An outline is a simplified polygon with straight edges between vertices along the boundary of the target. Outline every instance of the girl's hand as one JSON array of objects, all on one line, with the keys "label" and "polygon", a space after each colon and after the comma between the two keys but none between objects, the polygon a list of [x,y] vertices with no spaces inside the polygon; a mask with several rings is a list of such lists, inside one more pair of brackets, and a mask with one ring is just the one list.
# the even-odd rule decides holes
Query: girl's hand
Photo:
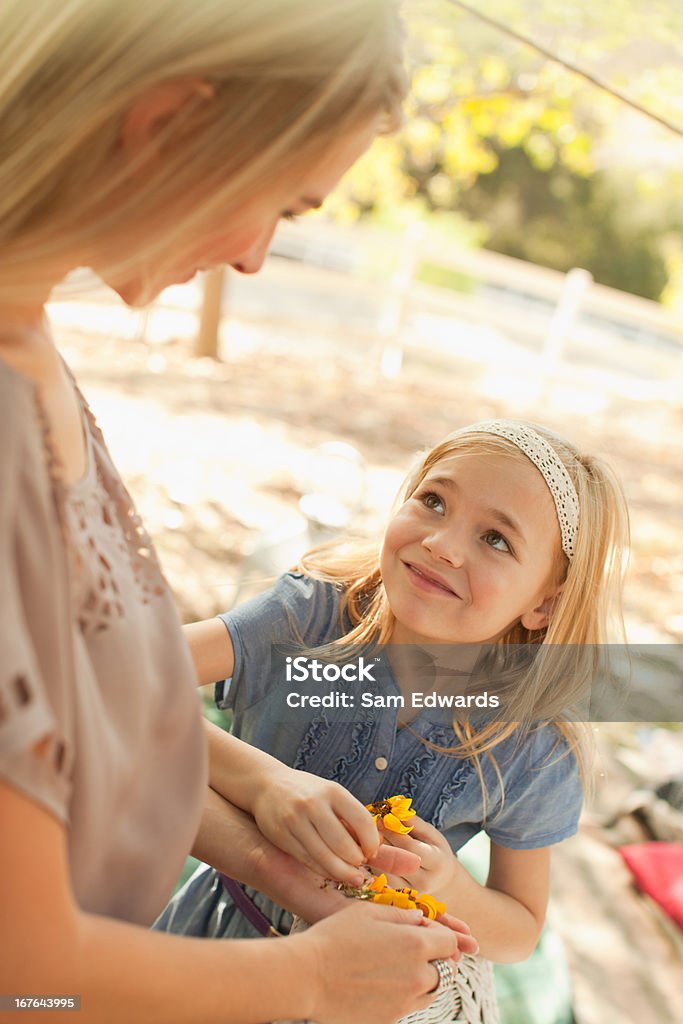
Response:
[{"label": "girl's hand", "polygon": [[252,803],[251,812],[261,832],[273,844],[323,877],[360,885],[366,877],[359,869],[362,864],[370,863],[378,870],[402,874],[416,871],[420,865],[414,853],[397,848],[383,850],[377,828],[370,813],[341,785],[304,772],[280,766],[264,778]]},{"label": "girl's hand", "polygon": [[409,835],[400,835],[382,827],[383,840],[397,849],[412,853],[419,857],[421,863],[417,869],[408,873],[402,872],[402,878],[420,892],[427,892],[435,896],[449,888],[455,880],[458,870],[458,863],[447,841],[437,829],[416,815],[409,820],[413,828]]}]

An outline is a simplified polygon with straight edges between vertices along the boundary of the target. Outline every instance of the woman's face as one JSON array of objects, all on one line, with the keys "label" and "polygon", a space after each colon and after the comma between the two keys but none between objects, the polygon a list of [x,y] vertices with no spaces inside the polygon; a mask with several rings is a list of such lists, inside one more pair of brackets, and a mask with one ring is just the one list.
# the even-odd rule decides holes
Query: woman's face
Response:
[{"label": "woman's face", "polygon": [[197,272],[226,265],[243,274],[255,274],[261,267],[280,219],[293,217],[319,207],[347,171],[367,149],[375,137],[377,128],[374,121],[336,140],[319,161],[289,176],[284,187],[281,181],[269,191],[245,200],[233,222],[218,226],[195,243],[189,250],[178,254],[178,260],[174,265],[157,272],[146,266],[123,282],[106,281],[129,306],[145,305],[168,286],[188,282]]}]

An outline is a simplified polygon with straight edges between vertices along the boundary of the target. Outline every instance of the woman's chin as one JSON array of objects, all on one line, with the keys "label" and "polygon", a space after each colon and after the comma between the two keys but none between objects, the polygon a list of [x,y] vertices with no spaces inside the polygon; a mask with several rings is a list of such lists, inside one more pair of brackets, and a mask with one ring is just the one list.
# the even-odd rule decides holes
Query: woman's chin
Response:
[{"label": "woman's chin", "polygon": [[156,299],[163,290],[174,285],[179,285],[187,283],[195,277],[198,269],[194,268],[190,270],[181,270],[171,275],[167,279],[143,277],[133,277],[125,281],[108,279],[103,277],[104,282],[119,296],[126,305],[132,308],[143,308]]},{"label": "woman's chin", "polygon": [[132,279],[125,282],[106,282],[119,296],[126,305],[132,308],[143,308],[155,299],[165,287],[157,282],[151,282],[140,279]]}]

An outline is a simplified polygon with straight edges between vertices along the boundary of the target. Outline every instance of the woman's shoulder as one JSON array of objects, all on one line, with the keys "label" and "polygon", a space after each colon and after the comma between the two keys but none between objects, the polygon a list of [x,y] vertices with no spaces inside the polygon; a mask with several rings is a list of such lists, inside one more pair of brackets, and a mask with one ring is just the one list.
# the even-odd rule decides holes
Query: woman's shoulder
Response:
[{"label": "woman's shoulder", "polygon": [[35,386],[30,380],[10,366],[4,359],[0,357],[0,452],[5,453],[16,449],[27,424],[36,424],[36,405]]},{"label": "woman's shoulder", "polygon": [[38,509],[44,511],[49,504],[49,458],[46,452],[45,428],[35,384],[11,367],[0,357],[0,512],[3,522],[7,523],[10,510],[22,506],[22,516],[33,518]]}]

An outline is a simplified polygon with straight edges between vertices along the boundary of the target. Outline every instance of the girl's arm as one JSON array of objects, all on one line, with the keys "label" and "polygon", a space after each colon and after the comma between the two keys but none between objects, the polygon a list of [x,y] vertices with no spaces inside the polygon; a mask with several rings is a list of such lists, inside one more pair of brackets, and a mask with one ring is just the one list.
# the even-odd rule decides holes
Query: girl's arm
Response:
[{"label": "girl's arm", "polygon": [[230,635],[223,622],[218,617],[185,625],[182,628],[190,649],[197,675],[197,686],[208,685],[231,677],[234,665],[234,652]]},{"label": "girl's arm", "polygon": [[209,782],[211,787],[228,801],[251,815],[269,840],[325,877],[359,884],[359,866],[375,858],[379,850],[379,837],[372,817],[363,805],[338,783],[290,768],[275,758],[206,722],[209,748]]},{"label": "girl's arm", "polygon": [[528,850],[509,849],[492,842],[489,872],[485,887],[478,883],[458,861],[445,838],[427,822],[416,817],[410,820],[414,827],[410,835],[401,836],[384,831],[385,840],[398,847],[416,853],[421,859],[420,870],[403,878],[421,892],[429,892],[446,904],[448,911],[467,921],[479,942],[481,954],[494,962],[509,963],[525,959],[533,952],[543,927],[548,900],[551,852],[550,847]]},{"label": "girl's arm", "polygon": [[348,900],[331,886],[324,887],[324,876],[317,874],[269,842],[248,814],[229,803],[215,791],[209,790],[207,802],[197,838],[191,852],[195,857],[228,875],[263,892],[281,906],[313,923],[347,906]]},{"label": "girl's arm", "polygon": [[[290,769],[274,758],[207,723],[209,747],[210,786],[230,803],[252,815],[267,839],[323,876],[358,885],[363,880],[358,870],[360,864],[375,860],[379,850],[378,834],[371,817],[362,805],[341,786],[336,783]],[[230,634],[220,619],[214,618],[183,627],[195,665],[199,685],[205,685],[231,676],[234,665],[234,653]]]},{"label": "girl's arm", "polygon": [[[192,1024],[199,1019],[206,1024],[256,1024],[265,1020],[312,1018],[324,1024],[348,1024],[361,1018],[385,1024],[431,1000],[424,995],[435,986],[436,971],[429,961],[455,954],[458,936],[444,927],[404,927],[417,917],[391,908],[354,904],[302,934],[285,940],[207,940],[168,935],[79,910],[69,880],[67,837],[63,825],[42,807],[0,781],[0,819],[3,823],[3,841],[0,845],[0,899],[4,927],[11,938],[0,959],[0,993],[37,996],[80,995],[82,1024],[115,1024],[126,1019],[146,1024]],[[22,1011],[27,1024],[34,1020],[32,1012]],[[36,1015],[34,1024],[41,1024],[44,1014]]]}]

